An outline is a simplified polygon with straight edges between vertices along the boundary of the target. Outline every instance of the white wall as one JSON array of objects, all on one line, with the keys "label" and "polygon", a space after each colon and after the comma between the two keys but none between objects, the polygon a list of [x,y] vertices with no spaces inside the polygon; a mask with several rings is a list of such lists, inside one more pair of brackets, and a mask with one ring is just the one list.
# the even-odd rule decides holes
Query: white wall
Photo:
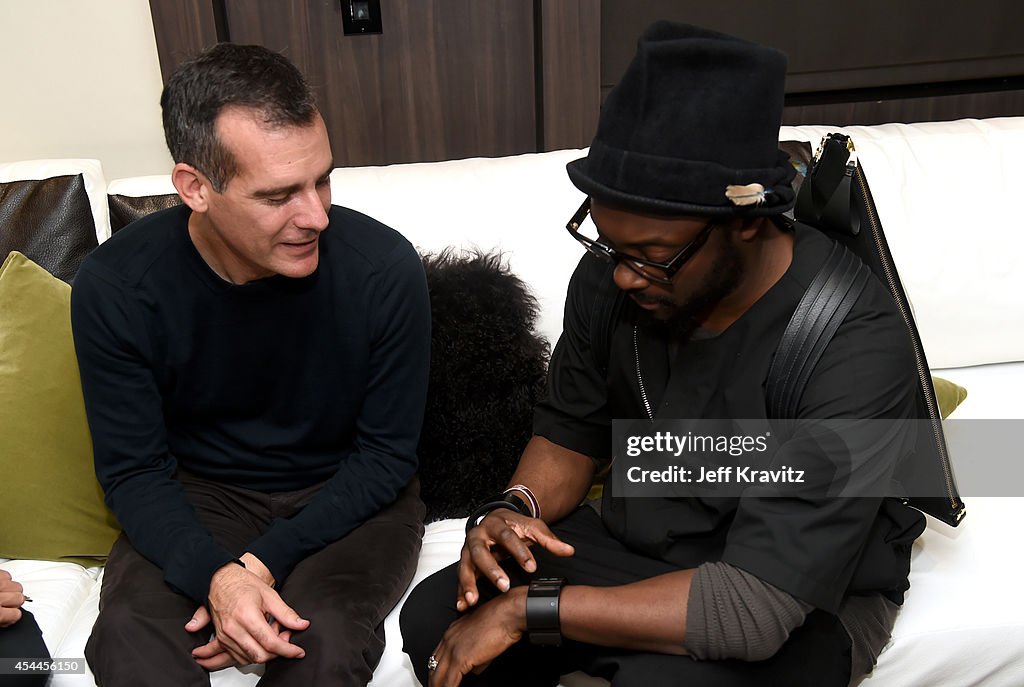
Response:
[{"label": "white wall", "polygon": [[156,45],[148,0],[0,0],[0,64],[4,65],[0,95],[0,163],[28,159],[82,157],[100,159],[106,179],[169,172],[172,164],[164,143],[160,117],[159,99],[162,87]]}]

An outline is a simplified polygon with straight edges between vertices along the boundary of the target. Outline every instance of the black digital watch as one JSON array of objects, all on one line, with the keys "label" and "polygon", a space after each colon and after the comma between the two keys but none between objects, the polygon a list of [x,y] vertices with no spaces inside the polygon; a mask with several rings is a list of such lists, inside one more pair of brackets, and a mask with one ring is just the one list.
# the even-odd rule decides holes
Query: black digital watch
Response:
[{"label": "black digital watch", "polygon": [[560,627],[559,604],[561,590],[567,583],[566,578],[536,578],[529,583],[526,604],[526,619],[528,638],[531,644],[545,646],[560,646],[562,638]]}]

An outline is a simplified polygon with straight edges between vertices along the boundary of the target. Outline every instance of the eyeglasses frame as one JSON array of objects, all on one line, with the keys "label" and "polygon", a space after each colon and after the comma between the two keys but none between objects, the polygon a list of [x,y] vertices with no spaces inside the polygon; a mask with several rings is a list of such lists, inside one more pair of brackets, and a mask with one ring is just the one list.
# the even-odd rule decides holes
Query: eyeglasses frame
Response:
[{"label": "eyeglasses frame", "polygon": [[[685,245],[668,262],[660,262],[622,253],[608,245],[579,234],[579,228],[590,213],[591,198],[587,197],[566,225],[567,231],[592,254],[606,262],[616,264],[624,263],[631,270],[646,280],[663,285],[671,285],[675,276],[680,270],[706,242],[712,229],[719,225],[714,219],[709,221],[697,236]],[[644,267],[654,268],[663,272],[663,276],[652,274],[644,270]]]}]

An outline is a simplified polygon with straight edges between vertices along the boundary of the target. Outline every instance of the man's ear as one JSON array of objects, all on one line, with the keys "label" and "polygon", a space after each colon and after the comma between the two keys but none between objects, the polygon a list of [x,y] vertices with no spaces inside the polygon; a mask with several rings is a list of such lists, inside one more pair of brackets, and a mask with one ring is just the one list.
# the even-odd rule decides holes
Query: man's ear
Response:
[{"label": "man's ear", "polygon": [[172,182],[183,202],[193,211],[197,213],[204,213],[208,210],[209,196],[213,191],[210,181],[204,174],[194,167],[186,163],[178,162],[173,168],[171,174]]}]

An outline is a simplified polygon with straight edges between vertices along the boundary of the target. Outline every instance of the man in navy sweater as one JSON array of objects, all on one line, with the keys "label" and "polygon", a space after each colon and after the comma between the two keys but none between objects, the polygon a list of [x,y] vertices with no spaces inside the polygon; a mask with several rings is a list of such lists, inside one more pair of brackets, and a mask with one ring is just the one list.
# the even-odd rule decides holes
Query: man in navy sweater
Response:
[{"label": "man in navy sweater", "polygon": [[76,277],[72,299],[72,321],[99,479],[109,505],[125,529],[106,565],[99,617],[85,653],[102,685],[208,685],[208,672],[231,665],[266,664],[262,685],[354,685],[368,682],[383,650],[382,622],[410,582],[421,543],[423,510],[414,473],[428,377],[430,316],[427,289],[419,255],[399,233],[353,210],[331,206],[329,176],[334,164],[326,128],[302,74],[283,57],[260,47],[220,44],[178,68],[161,98],[166,139],[175,163],[171,177],[184,205],[148,216],[117,233],[89,256]]}]

